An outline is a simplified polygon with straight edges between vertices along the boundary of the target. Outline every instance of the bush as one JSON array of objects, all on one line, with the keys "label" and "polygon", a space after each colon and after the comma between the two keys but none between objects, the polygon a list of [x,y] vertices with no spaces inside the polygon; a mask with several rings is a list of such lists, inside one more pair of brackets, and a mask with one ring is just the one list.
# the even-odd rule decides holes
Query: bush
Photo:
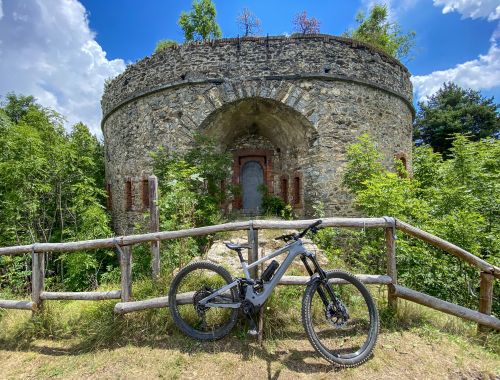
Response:
[{"label": "bush", "polygon": [[270,194],[269,190],[266,185],[263,184],[258,188],[262,195],[262,209],[265,215],[272,216],[277,216],[288,220],[293,218],[293,210],[292,206],[284,202],[284,200],[277,196]]},{"label": "bush", "polygon": [[[221,183],[225,179],[230,169],[231,161],[230,155],[219,151],[214,141],[209,138],[200,135],[196,135],[191,149],[183,153],[159,149],[153,154],[154,162],[154,170],[159,179],[159,203],[161,226],[161,230],[177,230],[216,224],[222,220],[221,205],[227,198],[230,191],[222,188]],[[175,268],[184,264],[192,258],[204,252],[208,247],[211,240],[210,235],[196,238],[186,238],[167,242],[168,249],[163,252],[165,256],[162,260],[169,269]]]},{"label": "bush", "polygon": [[173,46],[177,46],[177,42],[173,40],[165,39],[157,42],[154,52],[154,54],[155,54],[169,48]]},{"label": "bush", "polygon": [[[410,178],[396,162],[393,172],[382,168],[381,156],[368,136],[364,135],[348,149],[348,162],[344,183],[354,195],[355,205],[367,216],[377,217],[388,215],[401,219],[443,238],[496,265],[500,262],[500,141],[491,139],[477,142],[472,142],[462,135],[455,135],[450,158],[445,161],[427,146],[417,147],[414,151],[413,169],[414,177]],[[479,277],[477,270],[460,260],[419,240],[400,235],[397,244],[398,274],[401,282],[407,286],[434,296],[472,308],[477,310]],[[374,231],[365,234],[359,241],[360,259],[356,264],[367,271],[385,272],[384,246],[380,235]],[[494,314],[500,315],[500,303],[494,302]],[[497,281],[494,290],[498,294]]]}]

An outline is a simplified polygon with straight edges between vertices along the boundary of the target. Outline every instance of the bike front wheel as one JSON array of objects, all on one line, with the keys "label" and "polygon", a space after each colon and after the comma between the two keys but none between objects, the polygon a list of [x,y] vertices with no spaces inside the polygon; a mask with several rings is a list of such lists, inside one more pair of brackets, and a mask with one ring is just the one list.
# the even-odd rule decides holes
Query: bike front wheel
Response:
[{"label": "bike front wheel", "polygon": [[[223,307],[208,307],[201,305],[200,301],[224,286],[232,282],[232,278],[229,272],[224,268],[209,262],[199,261],[187,265],[173,279],[169,293],[169,307],[174,322],[185,334],[199,340],[215,340],[220,339],[229,333],[236,323],[239,309]],[[218,304],[233,304],[239,302],[239,294],[236,288],[232,287],[211,301]]]},{"label": "bike front wheel", "polygon": [[326,272],[329,285],[335,297],[322,281],[314,281],[308,285],[303,296],[302,309],[302,318],[304,327],[310,343],[321,356],[333,364],[344,367],[351,367],[359,365],[369,358],[375,346],[379,330],[379,316],[373,300],[367,288],[356,277],[349,273],[337,270]]}]

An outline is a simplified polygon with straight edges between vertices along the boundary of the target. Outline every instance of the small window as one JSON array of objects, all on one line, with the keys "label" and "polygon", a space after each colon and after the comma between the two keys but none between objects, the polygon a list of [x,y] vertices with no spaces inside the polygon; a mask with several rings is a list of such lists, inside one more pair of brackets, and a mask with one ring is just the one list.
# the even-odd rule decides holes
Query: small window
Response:
[{"label": "small window", "polygon": [[149,207],[149,183],[147,179],[143,179],[142,182],[142,201],[143,209],[148,209]]},{"label": "small window", "polygon": [[281,192],[282,198],[285,203],[287,203],[289,202],[288,195],[288,179],[286,178],[282,178],[281,181]]},{"label": "small window", "polygon": [[132,185],[132,179],[131,181],[130,179],[126,181],[125,186],[125,205],[126,211],[131,211],[132,209],[133,202]]},{"label": "small window", "polygon": [[108,210],[112,210],[112,199],[111,184],[108,183],[106,186],[106,191],[107,195],[106,204]]},{"label": "small window", "polygon": [[293,185],[294,195],[294,204],[297,205],[301,203],[301,181],[299,176],[295,176],[297,177],[294,177]]},{"label": "small window", "polygon": [[409,169],[408,165],[407,156],[404,152],[400,152],[396,154],[395,155],[395,159],[400,161],[402,165],[404,170],[398,170],[401,168],[396,167],[397,172],[400,177],[407,177],[409,174]]}]

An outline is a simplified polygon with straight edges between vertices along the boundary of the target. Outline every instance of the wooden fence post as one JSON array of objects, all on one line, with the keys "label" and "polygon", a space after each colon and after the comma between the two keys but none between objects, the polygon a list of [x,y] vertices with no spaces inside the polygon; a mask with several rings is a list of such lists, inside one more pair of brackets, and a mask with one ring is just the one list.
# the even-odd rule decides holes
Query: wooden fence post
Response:
[{"label": "wooden fence post", "polygon": [[132,294],[132,251],[131,246],[124,246],[120,248],[120,256],[121,278],[121,298],[122,302],[126,302],[130,301]]},{"label": "wooden fence post", "polygon": [[394,223],[394,226],[386,227],[384,231],[385,233],[385,240],[387,259],[387,273],[392,279],[392,284],[388,286],[388,305],[391,310],[397,311],[397,298],[395,294],[394,289],[391,285],[398,285],[397,277],[396,258],[395,235],[395,218],[386,218]]},{"label": "wooden fence post", "polygon": [[[250,227],[249,231],[248,229],[248,243],[253,248],[249,249],[248,259],[248,263],[250,264],[258,260],[258,231],[257,229],[253,229],[253,227]],[[250,275],[252,279],[256,279],[257,277],[257,267],[250,269]]]},{"label": "wooden fence post", "polygon": [[[158,197],[158,180],[156,176],[153,175],[148,177],[149,199],[150,221],[150,232],[159,232],[159,220]],[[151,258],[152,276],[154,280],[158,280],[160,273],[160,241],[151,241]]]},{"label": "wooden fence post", "polygon": [[44,288],[44,280],[45,272],[44,267],[45,257],[43,252],[37,253],[33,247],[32,254],[32,292],[33,312],[38,312],[42,311],[43,301],[41,298],[41,294]]},{"label": "wooden fence post", "polygon": [[[484,314],[491,315],[492,308],[493,292],[493,285],[494,277],[491,273],[481,272],[480,275],[480,287],[479,308],[479,312]],[[478,324],[478,332],[484,332],[490,330],[488,327]]]},{"label": "wooden fence post", "polygon": [[[252,246],[249,250],[248,260],[249,264],[253,263],[259,259],[258,231],[258,229],[254,229],[251,223],[248,233],[248,243]],[[262,345],[263,333],[263,316],[264,306],[262,306],[258,313],[257,329],[258,333],[258,343]],[[250,270],[250,275],[254,280],[258,278],[259,274],[259,268],[255,267]]]}]

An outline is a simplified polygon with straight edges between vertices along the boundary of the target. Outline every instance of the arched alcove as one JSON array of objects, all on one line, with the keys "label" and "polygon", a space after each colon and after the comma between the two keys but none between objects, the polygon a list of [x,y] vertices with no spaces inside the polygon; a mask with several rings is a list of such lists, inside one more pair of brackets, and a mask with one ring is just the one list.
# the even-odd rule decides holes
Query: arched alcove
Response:
[{"label": "arched alcove", "polygon": [[273,99],[255,97],[251,97],[232,102],[224,105],[209,115],[201,125],[201,130],[214,137],[228,148],[239,137],[247,135],[259,135],[265,137],[280,149],[300,148],[307,149],[309,139],[315,130],[306,117],[291,107]]},{"label": "arched alcove", "polygon": [[[308,167],[308,152],[312,138],[315,134],[314,129],[306,117],[291,107],[272,99],[253,97],[240,100],[224,105],[208,116],[201,126],[201,131],[217,140],[223,149],[233,154],[233,162],[231,179],[233,186],[239,186],[241,194],[233,203],[233,207],[241,210],[247,214],[254,214],[258,212],[258,206],[248,208],[249,193],[254,199],[256,190],[250,187],[254,184],[262,183],[267,186],[270,193],[280,196],[295,207],[299,214],[302,208],[302,171]],[[249,162],[258,164],[262,169],[263,181],[246,177],[259,172],[243,170]],[[298,190],[284,187],[285,182],[291,186],[300,181]]]}]

